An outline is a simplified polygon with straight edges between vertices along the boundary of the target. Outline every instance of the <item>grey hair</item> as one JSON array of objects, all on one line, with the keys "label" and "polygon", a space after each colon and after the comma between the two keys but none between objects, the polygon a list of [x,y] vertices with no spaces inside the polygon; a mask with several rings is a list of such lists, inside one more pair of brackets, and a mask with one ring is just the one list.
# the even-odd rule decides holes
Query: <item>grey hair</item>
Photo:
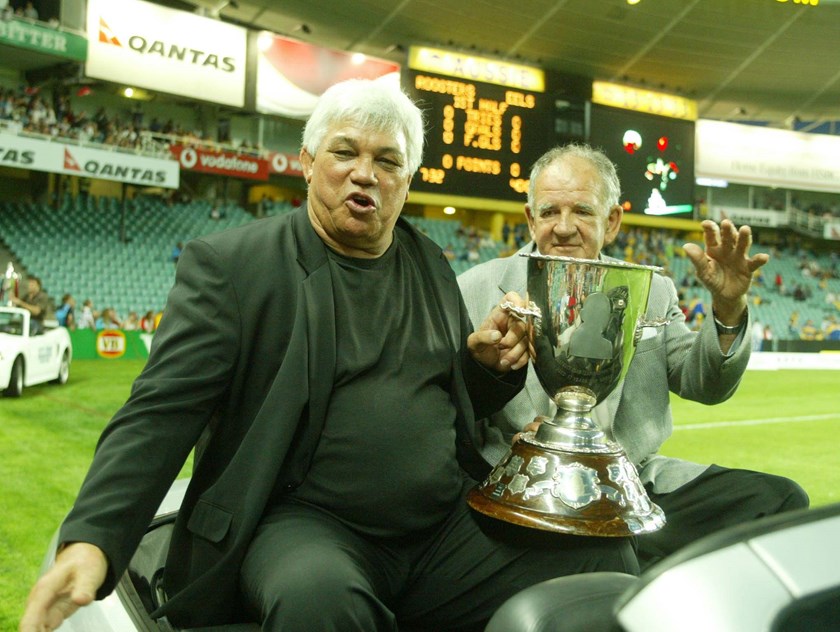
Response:
[{"label": "grey hair", "polygon": [[356,124],[362,127],[395,134],[403,133],[406,141],[406,165],[409,174],[413,174],[421,165],[424,139],[424,124],[423,113],[391,77],[372,79],[351,79],[333,85],[324,92],[303,129],[302,146],[313,157],[330,127],[338,121]]},{"label": "grey hair", "polygon": [[549,150],[538,159],[531,168],[528,195],[528,206],[533,209],[535,204],[536,181],[543,170],[552,164],[570,157],[586,160],[594,167],[600,177],[601,189],[600,201],[608,209],[619,203],[621,188],[615,165],[602,150],[583,143],[572,143],[555,147]]}]

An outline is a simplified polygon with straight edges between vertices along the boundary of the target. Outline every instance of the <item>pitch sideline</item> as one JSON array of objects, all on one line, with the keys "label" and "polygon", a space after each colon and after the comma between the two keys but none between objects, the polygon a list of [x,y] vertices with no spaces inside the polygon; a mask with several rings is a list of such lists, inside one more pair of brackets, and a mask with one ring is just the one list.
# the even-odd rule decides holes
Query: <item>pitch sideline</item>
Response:
[{"label": "pitch sideline", "polygon": [[709,422],[679,425],[674,425],[674,431],[681,430],[697,430],[715,428],[745,426],[751,426],[768,424],[789,423],[795,423],[813,421],[818,421],[840,417],[840,413],[829,413],[827,414],[759,419],[732,421]]}]

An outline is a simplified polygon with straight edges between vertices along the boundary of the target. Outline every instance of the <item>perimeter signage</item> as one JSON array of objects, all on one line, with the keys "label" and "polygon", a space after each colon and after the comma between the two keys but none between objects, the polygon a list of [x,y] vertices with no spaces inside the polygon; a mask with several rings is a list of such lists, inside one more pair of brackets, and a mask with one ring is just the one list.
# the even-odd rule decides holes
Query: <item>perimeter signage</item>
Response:
[{"label": "perimeter signage", "polygon": [[122,182],[128,184],[176,189],[179,185],[179,164],[173,160],[165,160],[86,147],[67,145],[63,143],[0,133],[0,166],[10,167]]},{"label": "perimeter signage", "polygon": [[170,151],[184,169],[198,172],[266,181],[269,176],[269,164],[268,160],[245,154],[239,154],[231,152],[213,151],[205,149],[180,145],[171,145]]},{"label": "perimeter signage", "polygon": [[42,53],[79,61],[84,61],[86,57],[87,41],[81,36],[34,24],[15,18],[11,19],[0,19],[0,44],[6,44]]}]

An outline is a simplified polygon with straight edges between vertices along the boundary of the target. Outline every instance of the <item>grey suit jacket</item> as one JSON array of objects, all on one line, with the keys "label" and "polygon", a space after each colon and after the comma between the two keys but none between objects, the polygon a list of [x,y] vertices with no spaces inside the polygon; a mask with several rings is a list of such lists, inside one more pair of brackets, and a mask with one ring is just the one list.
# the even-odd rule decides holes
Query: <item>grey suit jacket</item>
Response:
[{"label": "grey suit jacket", "polygon": [[[656,455],[673,430],[669,391],[686,399],[708,404],[723,402],[735,392],[749,360],[750,344],[743,344],[743,335],[733,346],[728,356],[721,352],[713,319],[707,318],[699,332],[690,331],[679,307],[676,289],[670,278],[655,274],[652,281],[646,317],[650,319],[668,317],[669,325],[659,328],[645,328],[626,377],[610,395],[593,410],[593,418],[611,437],[622,445],[631,461],[636,464],[643,482],[652,482],[656,492],[666,493],[675,489],[703,472],[708,466]],[[509,291],[515,291],[525,298],[527,262],[520,254],[534,252],[534,243],[529,243],[513,256],[483,263],[461,274],[458,279],[470,317],[477,326],[492,307]],[[525,388],[499,412],[484,420],[482,453],[489,462],[496,463],[507,453],[513,436],[538,415],[553,416],[557,408],[541,387],[533,369],[528,371]]]}]

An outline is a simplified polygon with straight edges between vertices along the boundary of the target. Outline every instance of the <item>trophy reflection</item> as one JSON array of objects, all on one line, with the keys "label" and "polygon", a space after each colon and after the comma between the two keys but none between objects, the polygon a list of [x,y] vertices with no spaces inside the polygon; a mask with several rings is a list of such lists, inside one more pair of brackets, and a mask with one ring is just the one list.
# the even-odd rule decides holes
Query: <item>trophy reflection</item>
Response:
[{"label": "trophy reflection", "polygon": [[628,370],[644,326],[662,326],[665,321],[644,321],[652,275],[658,268],[618,262],[523,254],[528,260],[527,286],[528,308],[506,305],[507,310],[528,321],[532,364],[541,385],[558,407],[554,419],[544,421],[536,432],[524,433],[484,481],[469,492],[468,503],[477,511],[511,523],[556,532],[593,536],[622,536],[652,532],[664,526],[666,520],[661,509],[649,499],[634,467],[619,444],[611,440],[592,418],[591,410],[614,390]]}]

